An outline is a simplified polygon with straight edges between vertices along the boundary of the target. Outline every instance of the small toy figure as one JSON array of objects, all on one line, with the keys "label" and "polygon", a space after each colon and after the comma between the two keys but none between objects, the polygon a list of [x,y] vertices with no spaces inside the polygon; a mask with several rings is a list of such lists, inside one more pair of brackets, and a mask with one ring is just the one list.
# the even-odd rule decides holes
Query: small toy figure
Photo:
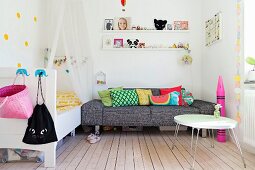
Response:
[{"label": "small toy figure", "polygon": [[154,19],[154,24],[156,29],[159,30],[163,30],[165,27],[167,23],[167,20],[160,20]]},{"label": "small toy figure", "polygon": [[177,48],[177,45],[175,44],[173,44],[171,48]]},{"label": "small toy figure", "polygon": [[184,48],[183,42],[182,44],[181,41],[178,45],[178,48]]},{"label": "small toy figure", "polygon": [[185,46],[183,47],[185,50],[189,50],[189,43],[183,45]]},{"label": "small toy figure", "polygon": [[215,105],[215,108],[214,115],[216,118],[220,118],[220,108],[221,108],[223,107],[219,104]]}]

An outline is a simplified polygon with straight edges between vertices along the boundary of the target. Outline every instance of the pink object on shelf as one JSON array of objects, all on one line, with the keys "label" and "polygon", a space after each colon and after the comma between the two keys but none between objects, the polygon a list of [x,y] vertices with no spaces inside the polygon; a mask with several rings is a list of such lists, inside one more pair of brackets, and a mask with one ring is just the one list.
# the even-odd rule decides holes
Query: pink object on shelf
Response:
[{"label": "pink object on shelf", "polygon": [[31,99],[29,95],[29,91],[27,87],[24,85],[12,85],[10,86],[5,86],[7,87],[0,88],[0,117],[3,118],[8,118],[25,119],[29,118],[32,114],[33,110],[33,107]]},{"label": "pink object on shelf", "polygon": [[[218,80],[217,93],[216,91],[217,95],[217,104],[219,104],[223,107],[220,110],[222,118],[223,117],[227,116],[226,115],[225,110],[225,92],[223,82],[222,76],[219,76]],[[224,130],[218,130],[217,133],[217,141],[220,142],[226,142],[226,131]]]}]

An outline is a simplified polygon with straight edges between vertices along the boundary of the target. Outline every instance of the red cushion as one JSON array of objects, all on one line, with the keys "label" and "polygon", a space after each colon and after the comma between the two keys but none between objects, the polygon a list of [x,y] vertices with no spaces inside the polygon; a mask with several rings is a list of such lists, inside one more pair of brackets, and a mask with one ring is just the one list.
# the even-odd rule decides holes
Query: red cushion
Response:
[{"label": "red cushion", "polygon": [[[161,95],[165,95],[170,93],[174,91],[176,91],[180,93],[180,94],[183,94],[181,92],[182,86],[176,86],[178,87],[168,88],[160,89],[160,93]],[[181,95],[179,97],[180,101],[179,99],[179,105],[182,106],[182,95]]]}]

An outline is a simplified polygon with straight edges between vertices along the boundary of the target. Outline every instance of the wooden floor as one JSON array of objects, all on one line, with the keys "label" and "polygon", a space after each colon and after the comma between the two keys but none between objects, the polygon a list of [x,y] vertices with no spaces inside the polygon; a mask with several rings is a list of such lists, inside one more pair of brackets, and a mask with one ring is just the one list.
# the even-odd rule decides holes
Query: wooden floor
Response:
[{"label": "wooden floor", "polygon": [[[94,169],[99,170],[135,170],[133,169],[140,170],[146,169],[151,170],[168,170],[189,169],[192,162],[190,147],[190,134],[182,132],[179,136],[177,143],[176,142],[177,147],[172,150],[170,149],[173,141],[173,132],[161,132],[153,130],[152,132],[147,131],[143,132],[108,132],[102,134],[100,143],[90,145],[87,141],[86,142],[84,134],[80,134],[75,137],[68,137],[69,139],[57,151],[57,162],[56,169],[65,169],[90,170]],[[199,138],[199,142],[195,166],[195,169],[219,169],[223,170],[234,169],[244,169],[242,162],[235,145],[229,142],[222,144],[215,142],[215,148],[210,148],[210,141],[205,138]],[[19,163],[12,163],[0,164],[0,168],[5,170],[10,169],[28,170],[33,169],[44,169],[43,164],[35,163],[21,162]],[[247,165],[247,169],[255,169],[255,155],[244,151],[244,153]],[[50,170],[55,168],[46,168]]]}]

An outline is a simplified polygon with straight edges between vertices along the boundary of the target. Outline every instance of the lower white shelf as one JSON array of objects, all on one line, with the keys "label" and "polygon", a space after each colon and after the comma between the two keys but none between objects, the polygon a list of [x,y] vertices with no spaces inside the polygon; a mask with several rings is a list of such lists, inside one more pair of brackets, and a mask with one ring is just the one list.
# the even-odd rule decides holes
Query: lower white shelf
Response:
[{"label": "lower white shelf", "polygon": [[182,48],[102,48],[102,50],[109,51],[183,51],[186,49]]}]

